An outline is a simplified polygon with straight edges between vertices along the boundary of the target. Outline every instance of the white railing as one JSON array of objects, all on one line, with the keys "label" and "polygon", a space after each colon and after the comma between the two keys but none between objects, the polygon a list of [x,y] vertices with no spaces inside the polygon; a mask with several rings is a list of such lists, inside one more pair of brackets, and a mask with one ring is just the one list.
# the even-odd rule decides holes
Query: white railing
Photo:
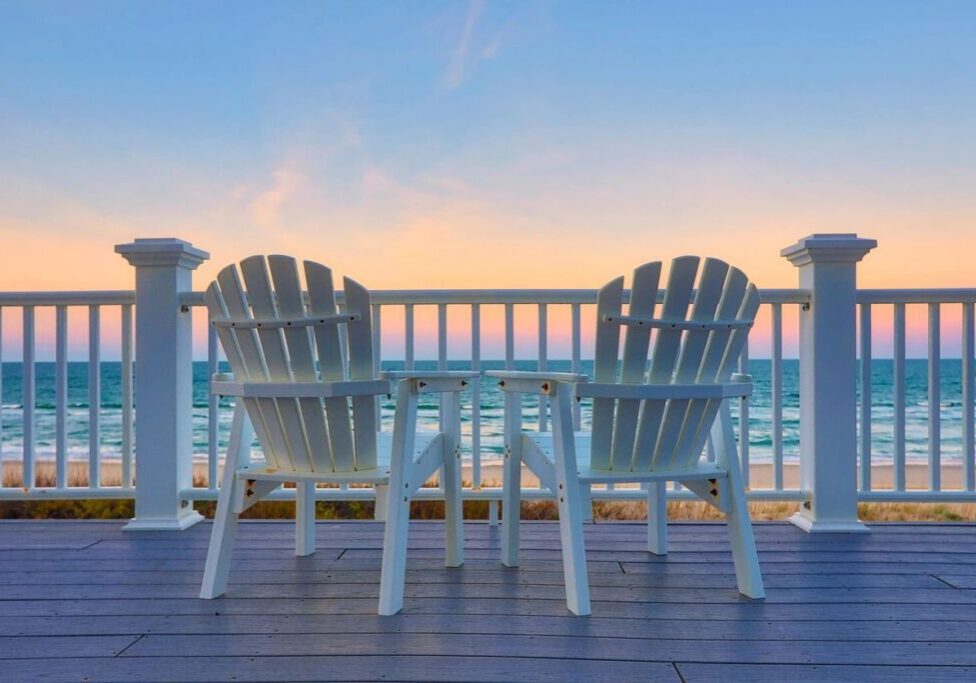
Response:
[{"label": "white railing", "polygon": [[[752,498],[804,501],[809,527],[820,517],[856,526],[855,500],[976,501],[974,450],[973,330],[976,289],[854,290],[854,260],[836,259],[838,236],[813,236],[783,253],[801,269],[801,289],[762,290],[761,329],[768,329],[768,340],[754,333],[739,365],[746,372],[752,357],[769,357],[768,385],[757,384],[752,403],[768,410],[769,443],[761,453],[751,446],[750,420],[758,414],[747,400],[738,409],[744,471]],[[155,364],[175,360],[179,368],[191,365],[189,322],[203,302],[202,293],[191,291],[189,272],[207,256],[179,241],[147,240],[123,247],[138,272],[149,265],[153,280],[137,280],[136,292],[0,293],[0,330],[6,320],[22,320],[21,407],[5,406],[0,411],[0,443],[5,461],[0,499],[85,498],[152,498],[137,515],[148,520],[139,528],[153,528],[154,521],[175,515],[180,521],[158,526],[178,529],[193,521],[190,501],[215,498],[221,457],[221,417],[227,410],[208,394],[205,419],[205,485],[194,485],[191,473],[193,456],[186,435],[193,431],[191,398],[144,426],[142,461],[154,465],[141,490],[135,487],[133,362],[144,389],[174,396],[186,395],[185,375],[155,371]],[[457,362],[478,371],[495,361],[510,369],[527,360],[542,370],[567,361],[571,372],[580,372],[591,344],[596,290],[401,290],[374,292],[375,345],[379,358],[395,358],[411,369],[423,355],[440,369]],[[927,478],[922,487],[912,480],[918,469],[906,451],[906,307],[928,306]],[[946,460],[941,368],[942,311],[945,306],[961,307],[961,401],[950,429],[959,431],[959,457]],[[485,476],[494,417],[481,414],[495,387],[484,381],[472,387],[466,445],[470,458],[468,498],[497,501],[501,492]],[[892,435],[890,453],[871,436],[879,427],[872,374],[881,362],[871,358],[879,307],[892,311]],[[53,424],[37,412],[36,349],[38,315],[50,322],[52,310],[54,334]],[[118,404],[107,422],[103,405],[105,318],[118,319],[119,347]],[[799,376],[799,406],[785,394],[784,370],[794,362],[784,357],[784,320],[800,319]],[[134,311],[150,330],[174,329],[171,358],[138,357],[139,333],[133,343]],[[68,361],[69,314],[72,309],[87,313],[87,380]],[[372,498],[372,489],[319,489],[318,496],[328,499]],[[640,489],[607,487],[593,491],[595,498],[620,499],[644,497]],[[211,329],[207,346],[207,377],[219,368],[218,343]],[[801,437],[789,451],[784,437],[787,416],[799,419]],[[84,385],[86,398],[72,407],[68,375]],[[53,462],[53,479],[39,486],[37,465]],[[84,486],[68,479],[74,462],[88,470]],[[105,447],[104,426],[119,430],[119,446]],[[19,411],[20,442],[3,431]],[[540,430],[549,428],[544,402],[533,419]],[[836,375],[838,353],[850,361],[851,372]],[[515,357],[527,343],[535,350],[530,360]],[[586,421],[586,404],[576,406],[576,425]],[[103,474],[108,462],[120,475],[110,483]],[[0,368],[0,384],[10,390],[12,379]],[[525,498],[546,497],[544,490],[525,490]],[[564,350],[551,351],[555,328]],[[860,401],[856,403],[854,375],[860,376]],[[159,443],[158,434],[167,434],[176,447]],[[950,481],[942,475],[954,467],[961,473]],[[668,495],[684,498],[688,493],[675,486]],[[439,497],[439,489],[424,490],[421,497]],[[158,353],[171,354],[154,336]],[[854,319],[859,319],[860,341],[856,343]],[[860,348],[861,368],[855,366],[855,348]],[[23,479],[14,476],[18,459]],[[829,255],[821,265],[818,249]],[[854,250],[863,255],[865,239]],[[426,339],[428,353],[417,352]]]}]

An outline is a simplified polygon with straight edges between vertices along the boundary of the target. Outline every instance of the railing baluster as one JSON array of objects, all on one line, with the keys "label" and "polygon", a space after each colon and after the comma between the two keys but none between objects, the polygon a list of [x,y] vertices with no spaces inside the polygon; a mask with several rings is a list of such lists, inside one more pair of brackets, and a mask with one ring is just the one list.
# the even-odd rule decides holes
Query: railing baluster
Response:
[{"label": "railing baluster", "polygon": [[872,443],[872,317],[871,304],[860,304],[860,348],[861,364],[860,368],[861,390],[860,419],[861,424],[860,441],[860,490],[866,492],[871,490],[872,461],[871,457]]},{"label": "railing baluster", "polygon": [[[375,371],[378,372],[382,371],[382,363],[381,359],[382,347],[381,341],[382,333],[382,318],[381,307],[378,303],[371,306],[372,312],[372,341],[373,357],[376,364]],[[374,399],[375,429],[378,433],[381,429],[381,397],[377,395]]]},{"label": "railing baluster", "polygon": [[[481,392],[480,379],[475,377],[472,381],[472,486],[477,489],[481,487],[481,441],[480,437],[481,417],[481,403],[480,396]],[[481,368],[480,321],[480,304],[471,304],[471,366],[473,371],[480,372]]]},{"label": "railing baluster", "polygon": [[59,304],[56,308],[56,326],[55,353],[56,357],[55,378],[55,448],[56,488],[66,488],[68,484],[67,426],[66,421],[68,399],[67,394],[67,307]]},{"label": "railing baluster", "polygon": [[[214,490],[218,489],[219,476],[218,472],[219,458],[219,397],[208,391],[208,476],[207,485],[209,489]],[[208,325],[207,366],[208,383],[212,376],[219,371],[218,356],[218,340],[215,327]]]},{"label": "railing baluster", "polygon": [[963,466],[966,490],[973,491],[976,487],[976,452],[974,434],[974,380],[974,312],[974,303],[963,303],[962,328],[962,388],[963,446]]},{"label": "railing baluster", "polygon": [[447,370],[447,305],[442,303],[437,306],[438,316],[438,370]]},{"label": "railing baluster", "polygon": [[782,427],[783,411],[783,381],[782,358],[782,304],[774,303],[771,307],[772,313],[771,322],[772,326],[771,345],[771,387],[773,466],[773,485],[775,490],[782,490],[784,486],[783,467],[783,431]]},{"label": "railing baluster", "polygon": [[[578,302],[571,305],[571,341],[572,349],[571,372],[578,375],[581,371],[581,306]],[[573,415],[574,429],[581,430],[581,404],[578,400],[573,402]]]},{"label": "railing baluster", "polygon": [[894,306],[893,334],[894,338],[893,381],[893,396],[894,412],[893,417],[894,429],[893,478],[895,491],[905,491],[905,436],[906,432],[905,417],[905,343],[906,329],[905,304],[897,302]]},{"label": "railing baluster", "polygon": [[[3,413],[2,402],[3,386],[3,336],[2,332],[3,308],[4,307],[0,306],[0,463],[3,463]],[[3,486],[2,481],[0,481],[0,486]]]},{"label": "railing baluster", "polygon": [[122,486],[130,489],[133,485],[133,429],[134,425],[133,372],[133,305],[123,305],[121,312],[121,332],[122,336],[121,351],[122,370],[121,379],[122,435]]},{"label": "railing baluster", "polygon": [[405,330],[404,343],[405,347],[404,354],[404,366],[405,370],[412,370],[414,367],[414,304],[405,304]]},{"label": "railing baluster", "polygon": [[941,418],[940,409],[941,405],[940,378],[940,307],[938,303],[933,303],[928,306],[928,418],[929,489],[937,492],[941,487]]},{"label": "railing baluster", "polygon": [[[546,304],[538,304],[538,353],[537,368],[540,373],[548,370],[547,348],[548,329],[547,314],[547,308]],[[539,429],[542,433],[548,431],[548,397],[541,395],[539,397],[539,410],[538,421]]]},{"label": "railing baluster", "polygon": [[89,352],[88,371],[89,431],[89,487],[96,488],[100,486],[100,409],[101,397],[100,366],[100,307],[92,304],[89,308]]},{"label": "railing baluster", "polygon": [[22,370],[22,401],[23,437],[22,484],[24,488],[32,488],[36,486],[35,469],[35,436],[34,432],[35,420],[35,313],[34,306],[23,306],[23,347]]},{"label": "railing baluster", "polygon": [[514,353],[514,305],[510,303],[505,303],[505,370],[515,370]]},{"label": "railing baluster", "polygon": [[[740,454],[743,484],[748,490],[750,483],[750,440],[749,413],[750,403],[748,397],[743,397],[739,403],[740,408],[739,415],[739,434]],[[748,342],[743,347],[739,360],[739,373],[749,374],[749,353]]]}]

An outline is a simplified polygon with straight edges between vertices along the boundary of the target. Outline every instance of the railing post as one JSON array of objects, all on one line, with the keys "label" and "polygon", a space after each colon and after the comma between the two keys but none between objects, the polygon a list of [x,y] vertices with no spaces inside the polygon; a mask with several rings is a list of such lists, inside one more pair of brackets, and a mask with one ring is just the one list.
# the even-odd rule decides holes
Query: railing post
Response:
[{"label": "railing post", "polygon": [[180,490],[192,486],[192,360],[191,313],[181,305],[181,294],[192,291],[192,271],[210,255],[177,238],[137,239],[132,243],[116,245],[115,249],[136,269],[135,381],[136,485],[135,517],[124,528],[128,530],[182,530],[203,519],[188,502],[181,499]]},{"label": "railing post", "polygon": [[856,329],[856,264],[877,244],[876,240],[859,238],[854,234],[813,234],[782,250],[781,254],[799,269],[799,286],[810,292],[810,304],[800,311],[800,460],[801,486],[808,498],[790,521],[808,532],[867,532],[867,527],[857,518]]}]

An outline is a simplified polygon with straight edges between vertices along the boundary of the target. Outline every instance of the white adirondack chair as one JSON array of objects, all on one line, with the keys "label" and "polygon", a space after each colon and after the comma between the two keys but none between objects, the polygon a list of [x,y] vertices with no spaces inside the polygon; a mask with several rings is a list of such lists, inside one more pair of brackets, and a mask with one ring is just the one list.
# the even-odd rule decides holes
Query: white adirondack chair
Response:
[{"label": "white adirondack chair", "polygon": [[[634,271],[629,310],[622,314],[623,276],[612,281],[599,290],[593,384],[585,376],[565,373],[490,371],[506,394],[502,564],[516,567],[518,558],[521,463],[525,464],[557,497],[568,609],[579,616],[591,613],[582,526],[592,484],[641,483],[648,489],[648,551],[666,554],[665,482],[678,481],[701,498],[726,513],[739,592],[753,598],[765,597],[733,431],[729,401],[752,394],[751,376],[732,374],[759,306],[759,293],[741,271],[719,260],[685,256],[673,260],[660,312],[654,316],[662,263],[647,263]],[[552,434],[522,432],[521,424],[521,394],[539,394],[551,397]],[[593,399],[592,432],[573,433],[572,401],[586,397]],[[715,462],[701,458],[708,438],[714,447]],[[619,365],[620,327],[627,327]]]},{"label": "white adirondack chair", "polygon": [[[255,256],[223,269],[205,293],[208,311],[234,375],[215,375],[210,386],[213,394],[237,397],[223,477],[200,596],[207,599],[218,597],[226,589],[238,515],[285,482],[296,482],[296,556],[314,553],[315,488],[318,482],[337,484],[371,484],[377,487],[377,509],[386,512],[379,606],[380,615],[396,614],[402,607],[404,585],[410,496],[439,468],[446,502],[446,565],[459,566],[463,561],[462,514],[460,487],[460,438],[459,393],[476,372],[402,372],[379,376],[373,353],[370,293],[352,279],[344,278],[345,304],[337,307],[331,270],[317,263],[303,262],[309,301],[304,300],[296,260],[286,256]],[[443,431],[430,434],[416,433],[417,394],[441,392]],[[395,384],[396,410],[392,435],[377,434],[376,396],[393,393]],[[251,463],[252,424],[265,460]]]}]

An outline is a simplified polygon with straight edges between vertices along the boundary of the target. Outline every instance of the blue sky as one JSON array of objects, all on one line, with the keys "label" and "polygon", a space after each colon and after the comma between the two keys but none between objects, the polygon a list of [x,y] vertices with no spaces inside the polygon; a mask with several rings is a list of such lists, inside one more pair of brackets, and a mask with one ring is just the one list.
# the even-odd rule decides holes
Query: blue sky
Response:
[{"label": "blue sky", "polygon": [[[880,287],[971,286],[976,202],[976,2],[22,2],[3,0],[0,14],[0,236],[7,248],[0,264],[0,289],[123,288],[133,277],[111,246],[138,236],[178,235],[212,252],[199,282],[228,262],[255,252],[288,252],[323,260],[377,288],[444,287],[594,287],[646,260],[705,250],[742,266],[763,286],[794,287],[796,271],[778,255],[780,248],[811,232],[855,231],[880,241],[861,269],[861,284]],[[21,256],[41,253],[55,264],[42,270]]]}]

